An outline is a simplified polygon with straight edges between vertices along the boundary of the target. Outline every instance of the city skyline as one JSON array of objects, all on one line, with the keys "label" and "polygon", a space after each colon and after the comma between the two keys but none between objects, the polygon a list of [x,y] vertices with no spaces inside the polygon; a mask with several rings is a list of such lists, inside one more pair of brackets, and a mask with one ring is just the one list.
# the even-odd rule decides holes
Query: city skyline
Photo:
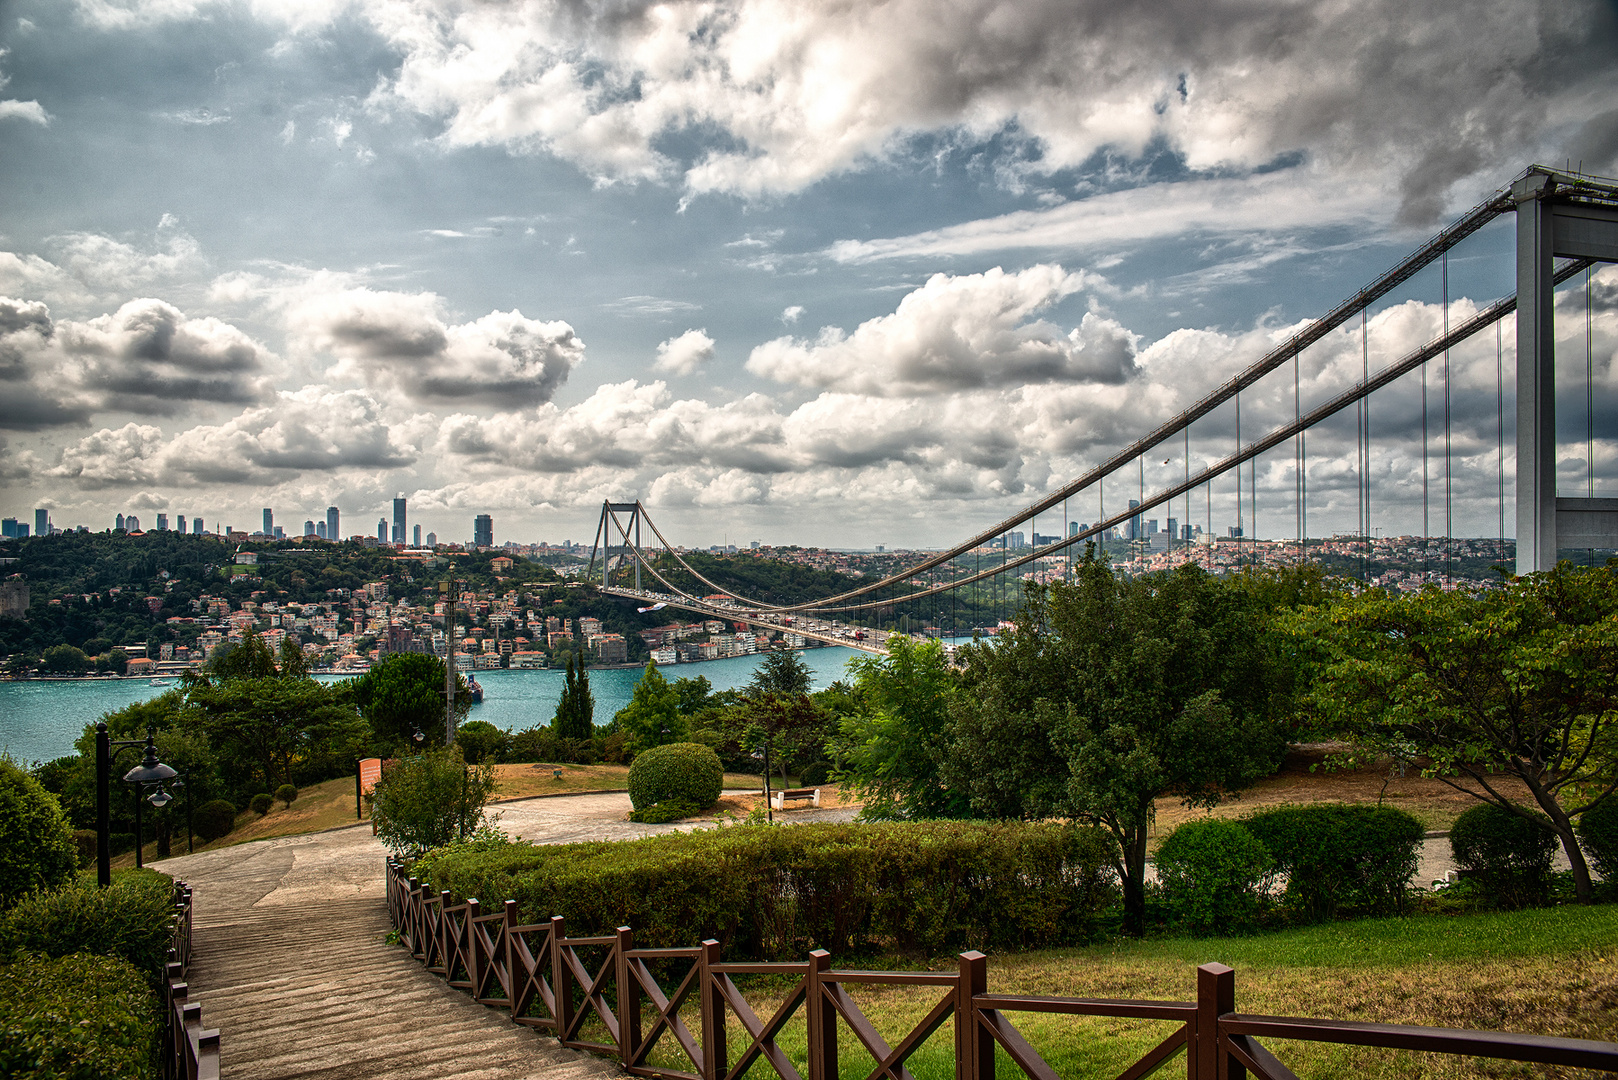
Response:
[{"label": "city skyline", "polygon": [[[21,515],[44,506],[61,522],[106,528],[115,512],[243,524],[273,505],[290,534],[330,505],[407,543],[417,522],[462,543],[479,513],[498,519],[501,538],[588,538],[602,501],[644,500],[676,543],[939,546],[1034,501],[1194,400],[1360,286],[1532,162],[1618,174],[1618,12],[1601,3],[1232,6],[1174,10],[1052,0],[838,6],[811,0],[632,5],[617,14],[518,0],[506,16],[450,0],[16,0],[0,19],[0,379],[0,488]],[[1413,377],[1373,399],[1375,524],[1398,534],[1420,525],[1422,487],[1442,487],[1454,535],[1493,536],[1512,473],[1511,326],[1501,354],[1488,334],[1433,362],[1426,445]],[[1568,489],[1618,497],[1618,268],[1566,285],[1556,314],[1567,371],[1560,466]],[[1512,228],[1500,222],[1400,289],[1368,319],[1372,369],[1512,289]],[[1310,534],[1347,531],[1357,519],[1352,419],[1309,433]],[[1192,434],[1184,461],[1163,454],[1039,531],[1058,533],[1230,449],[1230,417],[1219,412]],[[1335,334],[1300,359],[1300,398],[1323,401],[1361,370],[1357,325]],[[1288,536],[1295,480],[1289,443],[1260,462],[1250,534]],[[1285,422],[1295,409],[1290,371],[1241,403],[1250,431]],[[1152,511],[1221,532],[1243,520],[1229,483],[1197,505]]]}]

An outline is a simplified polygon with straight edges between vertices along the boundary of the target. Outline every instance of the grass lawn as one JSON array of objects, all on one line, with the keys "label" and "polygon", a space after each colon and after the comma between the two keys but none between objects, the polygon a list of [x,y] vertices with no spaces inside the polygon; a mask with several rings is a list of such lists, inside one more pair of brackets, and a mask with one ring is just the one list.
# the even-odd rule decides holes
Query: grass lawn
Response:
[{"label": "grass lawn", "polygon": [[[581,765],[558,763],[510,763],[496,766],[496,801],[540,795],[627,789],[629,766],[611,764]],[[756,774],[725,773],[722,786],[727,789],[758,789],[761,782]],[[561,770],[562,776],[558,780],[554,775],[555,770]]]},{"label": "grass lawn", "polygon": [[[1243,939],[1162,939],[989,958],[990,992],[1193,1001],[1196,965],[1216,960],[1236,968],[1238,1012],[1513,1031],[1618,1041],[1618,905],[1492,914],[1363,920]],[[1117,1075],[1173,1030],[1171,1023],[1021,1014],[1009,1017],[1064,1080]],[[1265,1044],[1304,1080],[1346,1077],[1444,1077],[1581,1075],[1501,1062],[1273,1040]],[[944,996],[943,988],[882,988],[850,989],[877,1030],[894,1045]],[[917,1080],[952,1080],[953,1020],[925,1042],[909,1065]],[[846,1026],[839,1037],[842,1080],[862,1080],[874,1065]],[[760,1016],[769,1016],[785,992],[779,982],[737,980]],[[787,1054],[804,1069],[804,1024],[801,1009],[780,1041]],[[675,1044],[660,1042],[655,1061],[678,1068]],[[748,1041],[738,1024],[730,1030],[731,1062]],[[1020,1080],[1022,1073],[1002,1053],[999,1076]],[[1160,1076],[1183,1075],[1183,1059],[1176,1059]],[[762,1064],[747,1074],[754,1080],[774,1077]],[[948,970],[953,958],[940,958],[928,966]],[[694,1009],[686,1021],[696,1031]]]},{"label": "grass lawn", "polygon": [[[199,852],[255,840],[316,832],[331,828],[358,823],[355,814],[355,778],[350,777],[326,781],[300,789],[298,798],[287,808],[277,801],[270,813],[262,817],[247,809],[237,816],[235,828],[228,836],[206,845],[198,838],[194,849]],[[175,816],[175,834],[171,844],[171,853],[176,856],[187,854],[183,813]],[[133,851],[114,857],[113,866],[134,866],[134,855]],[[143,856],[149,865],[157,858],[155,840],[145,844]]]}]

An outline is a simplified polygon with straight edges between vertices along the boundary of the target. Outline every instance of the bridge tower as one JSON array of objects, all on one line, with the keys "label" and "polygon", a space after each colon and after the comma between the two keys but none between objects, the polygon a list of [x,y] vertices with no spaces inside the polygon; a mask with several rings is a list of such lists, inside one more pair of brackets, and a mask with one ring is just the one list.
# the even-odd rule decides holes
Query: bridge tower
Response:
[{"label": "bridge tower", "polygon": [[[598,551],[602,557],[602,585],[607,586],[614,556],[621,559],[634,558],[635,588],[638,592],[642,589],[641,570],[641,523],[644,510],[638,499],[633,502],[619,503],[604,501],[590,561],[586,571],[586,580],[590,580]],[[620,520],[619,514],[628,514],[627,521]]]},{"label": "bridge tower", "polygon": [[1556,484],[1555,348],[1553,260],[1559,257],[1618,262],[1618,210],[1607,188],[1602,197],[1580,183],[1581,178],[1533,166],[1511,188],[1517,215],[1517,349],[1516,571],[1520,575],[1554,568],[1559,548],[1618,548],[1618,499],[1557,497]]}]

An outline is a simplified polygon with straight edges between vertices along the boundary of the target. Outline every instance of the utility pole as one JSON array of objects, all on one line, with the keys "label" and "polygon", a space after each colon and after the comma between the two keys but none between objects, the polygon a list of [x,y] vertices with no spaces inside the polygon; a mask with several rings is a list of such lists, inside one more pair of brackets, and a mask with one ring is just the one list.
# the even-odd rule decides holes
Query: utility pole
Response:
[{"label": "utility pole", "polygon": [[456,680],[455,620],[456,598],[455,594],[456,582],[452,580],[440,583],[446,597],[446,678],[444,694],[446,703],[446,746],[453,746],[455,733],[454,711]]}]

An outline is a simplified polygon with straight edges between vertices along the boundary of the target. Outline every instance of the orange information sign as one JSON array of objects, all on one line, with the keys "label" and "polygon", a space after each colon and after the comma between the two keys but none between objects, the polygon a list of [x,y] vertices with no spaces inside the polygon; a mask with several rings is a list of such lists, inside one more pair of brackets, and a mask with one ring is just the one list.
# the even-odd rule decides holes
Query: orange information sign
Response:
[{"label": "orange information sign", "polygon": [[382,758],[367,758],[359,761],[359,773],[360,785],[362,792],[372,791],[381,778],[382,764]]}]

